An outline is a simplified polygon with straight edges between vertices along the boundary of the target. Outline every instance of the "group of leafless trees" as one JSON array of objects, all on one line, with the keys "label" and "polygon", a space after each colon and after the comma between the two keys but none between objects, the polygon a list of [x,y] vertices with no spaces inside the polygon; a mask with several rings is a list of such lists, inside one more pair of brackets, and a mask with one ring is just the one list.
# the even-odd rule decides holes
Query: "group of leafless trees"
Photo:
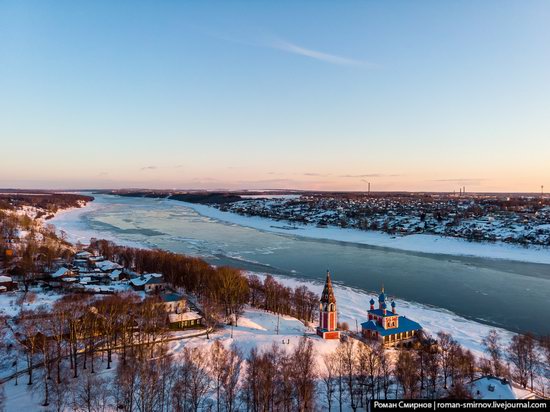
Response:
[{"label": "group of leafless trees", "polygon": [[[156,357],[159,346],[166,340],[167,332],[166,314],[156,295],[142,300],[133,294],[119,294],[96,298],[86,295],[78,295],[66,295],[55,302],[49,310],[43,307],[33,310],[22,310],[16,319],[4,320],[3,326],[4,332],[9,334],[11,343],[5,348],[7,357],[12,358],[17,371],[24,369],[28,377],[27,383],[43,396],[43,405],[57,405],[65,402],[69,381],[78,379],[80,374],[93,375],[97,372],[98,364],[104,365],[104,369],[111,369],[115,352],[120,365],[125,365],[139,353],[142,359]],[[83,389],[79,383],[78,390]]]},{"label": "group of leafless trees", "polygon": [[486,352],[490,358],[482,360],[480,368],[483,372],[497,376],[504,376],[512,379],[523,387],[533,390],[537,389],[543,394],[548,393],[550,382],[550,336],[542,337],[536,337],[531,334],[520,334],[514,335],[508,345],[503,345],[497,331],[493,330],[483,339],[483,344]]},{"label": "group of leafless trees", "polygon": [[313,322],[317,313],[319,302],[319,296],[314,293],[305,286],[299,286],[293,289],[285,286],[281,283],[277,281],[271,276],[266,276],[262,282],[258,276],[251,274],[248,278],[248,283],[250,291],[250,302],[251,306],[275,313],[279,314],[290,315],[306,322]]},{"label": "group of leafless trees", "polygon": [[[72,253],[72,249],[70,245],[56,235],[55,228],[50,225],[42,226],[36,224],[25,215],[20,216],[7,214],[0,210],[0,266],[9,274],[23,283],[26,291],[33,282],[42,277],[53,269],[58,259],[69,259]],[[20,232],[26,232],[24,237],[20,236]]]},{"label": "group of leafless trees", "polygon": [[291,350],[277,342],[272,347],[262,350],[252,348],[246,357],[235,347],[226,347],[218,340],[196,346],[190,344],[177,351],[168,351],[164,315],[152,299],[140,303],[130,294],[109,296],[98,299],[69,295],[56,302],[50,310],[23,311],[9,330],[17,340],[17,346],[10,349],[24,359],[28,384],[42,397],[43,403],[55,410],[71,409],[90,411],[102,411],[114,407],[130,411],[190,411],[205,410],[230,411],[304,411],[325,408],[336,410],[365,408],[372,399],[405,398],[467,398],[472,396],[469,385],[476,377],[487,374],[510,378],[524,386],[544,392],[549,384],[550,339],[535,339],[529,335],[515,335],[508,344],[503,344],[496,331],[491,331],[483,341],[488,358],[477,358],[448,334],[440,331],[435,340],[424,336],[412,347],[389,351],[376,342],[347,337],[331,352],[316,355],[311,339],[304,337]]},{"label": "group of leafless trees", "polygon": [[[112,242],[105,240],[92,240],[89,249],[94,252],[138,272],[156,272],[163,273],[165,280],[176,288],[180,287],[197,296],[205,310],[205,318],[208,322],[211,314],[222,312],[226,320],[236,324],[245,304],[279,314],[291,315],[301,320],[309,322],[314,321],[319,297],[304,286],[300,286],[293,289],[285,286],[268,275],[263,282],[255,275],[247,276],[237,269],[226,267],[213,267],[202,259],[160,250],[147,250],[116,245]],[[211,321],[216,322],[215,318]]]}]

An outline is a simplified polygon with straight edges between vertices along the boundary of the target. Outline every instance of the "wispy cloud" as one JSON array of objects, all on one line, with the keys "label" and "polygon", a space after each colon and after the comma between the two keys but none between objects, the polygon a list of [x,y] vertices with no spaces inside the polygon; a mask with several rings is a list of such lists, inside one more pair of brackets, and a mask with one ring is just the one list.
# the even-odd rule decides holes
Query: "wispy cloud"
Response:
[{"label": "wispy cloud", "polygon": [[439,182],[460,183],[465,184],[469,184],[476,185],[488,179],[480,178],[453,178],[449,179],[436,179],[432,181]]},{"label": "wispy cloud", "polygon": [[339,177],[344,178],[360,178],[387,177],[394,177],[401,176],[398,174],[388,174],[376,173],[372,173],[370,174],[359,174],[355,175],[349,174],[343,175],[339,175]]},{"label": "wispy cloud", "polygon": [[375,68],[380,66],[368,61],[346,57],[335,54],[323,52],[302,46],[290,41],[285,40],[278,37],[272,37],[267,39],[265,35],[242,37],[232,36],[227,34],[201,28],[194,28],[207,35],[221,40],[233,43],[256,47],[270,48],[320,61],[331,64],[345,66],[368,67]]},{"label": "wispy cloud", "polygon": [[150,165],[152,166],[146,166],[141,168],[140,170],[142,171],[151,170],[155,170],[159,168],[156,166]]},{"label": "wispy cloud", "polygon": [[330,175],[330,174],[317,173],[313,172],[307,172],[302,174],[305,176],[322,177],[326,177]]},{"label": "wispy cloud", "polygon": [[294,43],[278,39],[273,41],[268,46],[288,53],[299,55],[324,62],[337,65],[350,66],[377,67],[376,65],[369,62],[327,53],[300,46]]}]

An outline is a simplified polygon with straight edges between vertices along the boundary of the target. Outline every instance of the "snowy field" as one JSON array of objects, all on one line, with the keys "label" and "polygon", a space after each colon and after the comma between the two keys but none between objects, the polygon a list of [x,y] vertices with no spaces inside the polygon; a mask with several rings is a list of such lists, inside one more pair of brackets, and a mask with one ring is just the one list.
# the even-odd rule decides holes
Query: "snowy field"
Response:
[{"label": "snowy field", "polygon": [[404,236],[395,236],[380,232],[332,227],[322,228],[310,225],[301,225],[291,226],[287,223],[266,218],[251,216],[245,216],[229,212],[224,212],[210,206],[177,201],[174,201],[193,209],[201,215],[230,223],[254,228],[260,230],[294,235],[317,239],[322,239],[384,247],[414,252],[462,256],[469,256],[496,259],[502,259],[535,263],[550,264],[550,250],[546,248],[533,246],[527,247],[503,243],[471,242],[463,239],[433,235],[419,234]]}]

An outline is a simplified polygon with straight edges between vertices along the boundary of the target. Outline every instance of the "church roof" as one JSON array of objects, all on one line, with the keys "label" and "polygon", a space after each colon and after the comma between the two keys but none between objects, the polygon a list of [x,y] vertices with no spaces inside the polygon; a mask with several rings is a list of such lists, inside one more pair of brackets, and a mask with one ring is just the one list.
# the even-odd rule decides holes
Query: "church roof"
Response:
[{"label": "church roof", "polygon": [[385,329],[379,324],[375,320],[370,320],[361,324],[362,330],[369,330],[376,331],[381,336],[393,335],[393,334],[405,332],[422,329],[421,325],[416,322],[409,319],[403,316],[399,316],[398,328],[391,328]]},{"label": "church roof", "polygon": [[383,313],[385,312],[381,309],[375,309],[373,310],[368,310],[368,313],[371,314],[383,317],[398,316],[398,314],[396,313],[394,313],[390,310],[386,310],[386,314]]},{"label": "church roof", "polygon": [[336,303],[336,299],[335,298],[329,271],[327,271],[327,275],[325,284],[321,297],[320,302],[323,303]]}]

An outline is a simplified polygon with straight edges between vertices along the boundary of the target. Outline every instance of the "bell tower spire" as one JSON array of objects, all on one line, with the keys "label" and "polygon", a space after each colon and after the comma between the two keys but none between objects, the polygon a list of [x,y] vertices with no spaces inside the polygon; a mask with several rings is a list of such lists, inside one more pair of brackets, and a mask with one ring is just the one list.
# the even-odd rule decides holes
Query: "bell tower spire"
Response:
[{"label": "bell tower spire", "polygon": [[319,309],[319,325],[317,329],[317,334],[325,339],[339,339],[340,333],[337,327],[337,316],[336,301],[331,280],[330,271],[327,270],[325,285],[321,295]]}]

